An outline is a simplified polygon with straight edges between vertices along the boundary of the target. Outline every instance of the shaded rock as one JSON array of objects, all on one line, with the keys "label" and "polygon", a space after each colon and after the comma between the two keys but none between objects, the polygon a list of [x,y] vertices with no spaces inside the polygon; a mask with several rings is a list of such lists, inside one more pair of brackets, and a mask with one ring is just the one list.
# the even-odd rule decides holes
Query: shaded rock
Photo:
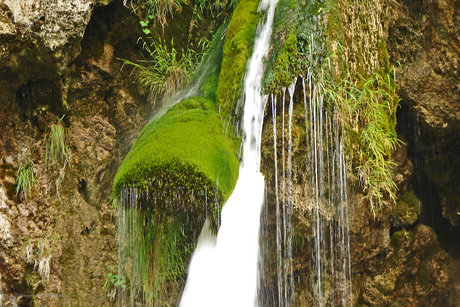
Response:
[{"label": "shaded rock", "polygon": [[8,86],[15,87],[30,79],[37,80],[41,78],[51,78],[60,76],[68,65],[81,51],[80,43],[91,16],[93,8],[97,1],[90,0],[53,1],[3,0],[0,9],[0,15],[4,16],[0,20],[0,40],[2,44],[0,51],[0,69],[1,81],[8,81]]},{"label": "shaded rock", "polygon": [[406,191],[396,200],[396,206],[394,214],[395,219],[395,224],[398,226],[408,226],[412,225],[416,222],[421,211],[421,203],[414,194],[410,191]]},{"label": "shaded rock", "polygon": [[451,261],[449,255],[440,249],[436,234],[430,227],[420,224],[411,231],[401,230],[392,235],[388,253],[377,258],[373,263],[374,277],[365,277],[365,288],[359,300],[363,305],[382,306],[433,306],[447,302],[448,292],[451,280]]},{"label": "shaded rock", "polygon": [[458,141],[460,134],[460,89],[458,85],[460,81],[460,38],[458,30],[460,26],[460,2],[453,0],[448,1],[438,0],[419,2],[421,1],[404,0],[398,5],[391,6],[388,46],[391,61],[401,63],[396,78],[402,100],[398,129],[407,139],[412,152],[412,156],[416,155],[422,171],[438,187],[443,207],[443,215],[454,225],[460,224],[460,198],[457,192],[460,188],[460,159],[458,154],[460,147]]}]

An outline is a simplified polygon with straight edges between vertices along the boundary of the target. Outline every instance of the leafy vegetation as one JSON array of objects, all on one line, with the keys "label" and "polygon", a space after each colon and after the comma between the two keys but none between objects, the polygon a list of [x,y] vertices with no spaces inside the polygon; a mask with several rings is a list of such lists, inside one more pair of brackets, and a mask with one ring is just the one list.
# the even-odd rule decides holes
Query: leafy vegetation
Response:
[{"label": "leafy vegetation", "polygon": [[202,14],[215,17],[219,15],[225,8],[234,7],[236,6],[239,1],[240,0],[194,0],[194,4]]},{"label": "leafy vegetation", "polygon": [[105,291],[107,296],[110,300],[110,301],[114,301],[117,294],[122,292],[127,289],[126,282],[126,278],[122,275],[112,274],[114,273],[109,272],[107,275],[107,279],[103,286],[103,290]]},{"label": "leafy vegetation", "polygon": [[31,159],[27,159],[27,165],[19,165],[17,173],[17,177],[16,179],[17,183],[16,194],[20,194],[22,198],[27,198],[31,195],[33,187],[37,184],[37,180],[35,177],[35,167],[34,163]]},{"label": "leafy vegetation", "polygon": [[[167,22],[167,16],[169,13],[172,17],[175,11],[181,11],[182,5],[186,0],[137,0],[137,3],[141,5],[137,7],[133,6],[132,0],[130,2],[134,10],[141,8],[146,8],[147,15],[151,16],[151,19],[157,19],[163,28]],[[124,4],[126,5],[127,0],[124,0]]]},{"label": "leafy vegetation", "polygon": [[[395,200],[394,192],[397,188],[392,178],[393,175],[391,169],[394,164],[390,159],[392,149],[397,145],[399,141],[395,132],[396,108],[399,102],[395,89],[393,69],[386,74],[373,73],[369,78],[360,77],[360,80],[352,81],[348,78],[344,78],[339,83],[326,79],[319,79],[318,84],[322,87],[327,99],[337,107],[339,116],[345,130],[344,135],[349,154],[352,158],[360,181],[373,212],[376,202],[381,207],[385,192],[391,199]],[[320,75],[319,78],[325,77]]]}]

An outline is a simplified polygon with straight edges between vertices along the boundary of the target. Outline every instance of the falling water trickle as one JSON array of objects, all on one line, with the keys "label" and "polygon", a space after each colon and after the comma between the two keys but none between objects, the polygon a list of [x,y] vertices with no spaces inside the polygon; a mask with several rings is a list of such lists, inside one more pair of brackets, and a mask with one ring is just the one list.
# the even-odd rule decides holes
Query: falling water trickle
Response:
[{"label": "falling water trickle", "polygon": [[222,211],[222,219],[217,238],[212,238],[206,224],[200,235],[196,249],[190,263],[186,286],[180,303],[180,307],[203,307],[207,306],[250,307],[257,305],[257,269],[259,249],[259,242],[260,213],[265,195],[265,186],[264,179],[259,170],[260,166],[260,150],[264,109],[268,98],[261,95],[261,88],[264,60],[268,52],[274,13],[277,0],[263,0],[259,5],[259,9],[267,11],[265,23],[258,32],[252,55],[248,62],[247,73],[244,86],[245,100],[243,120],[243,158],[240,169],[239,176],[235,189]]}]

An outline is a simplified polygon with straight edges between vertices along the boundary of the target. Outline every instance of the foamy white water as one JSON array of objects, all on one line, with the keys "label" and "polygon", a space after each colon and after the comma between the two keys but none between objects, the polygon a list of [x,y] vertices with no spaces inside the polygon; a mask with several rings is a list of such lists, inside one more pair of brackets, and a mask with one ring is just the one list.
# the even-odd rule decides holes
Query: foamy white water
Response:
[{"label": "foamy white water", "polygon": [[180,307],[253,307],[257,305],[257,269],[259,249],[259,243],[260,213],[264,199],[265,185],[263,176],[260,172],[260,150],[263,119],[263,114],[267,98],[261,96],[261,85],[263,73],[263,59],[267,55],[269,46],[274,13],[277,0],[262,0],[259,5],[259,10],[267,10],[266,20],[256,39],[252,55],[248,62],[247,73],[245,79],[245,101],[243,121],[243,160],[240,167],[239,177],[234,192],[227,202],[222,211],[222,222],[216,239],[210,232],[208,223],[205,223],[189,267],[188,278],[181,301]]}]

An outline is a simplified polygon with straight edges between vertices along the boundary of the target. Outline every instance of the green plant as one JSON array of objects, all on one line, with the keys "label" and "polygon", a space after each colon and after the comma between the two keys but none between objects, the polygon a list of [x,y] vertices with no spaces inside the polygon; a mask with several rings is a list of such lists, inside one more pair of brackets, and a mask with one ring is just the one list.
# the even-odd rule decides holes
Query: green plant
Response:
[{"label": "green plant", "polygon": [[229,7],[235,7],[239,1],[240,0],[194,0],[195,7],[204,15],[212,16],[213,17],[217,17],[220,13],[222,8]]},{"label": "green plant", "polygon": [[46,135],[44,139],[45,147],[45,165],[49,166],[57,163],[64,164],[70,163],[72,158],[72,151],[70,147],[66,142],[68,130],[63,127],[62,122],[65,115],[60,118],[56,124],[51,125],[49,134]]},{"label": "green plant", "polygon": [[394,129],[396,121],[396,108],[399,102],[394,83],[394,70],[390,69],[387,73],[375,73],[366,78],[357,74],[353,77],[349,75],[340,80],[332,78],[323,68],[318,76],[318,85],[325,94],[327,100],[336,106],[339,118],[343,125],[346,144],[352,158],[361,184],[373,212],[375,203],[381,207],[384,193],[387,193],[391,200],[395,200],[394,192],[397,188],[392,178],[393,174],[391,169],[394,164],[390,159],[392,150],[400,142]]},{"label": "green plant", "polygon": [[[172,17],[174,11],[181,11],[182,7],[182,4],[186,2],[185,0],[137,0],[138,5],[140,2],[140,7],[145,7],[148,15],[152,17],[150,19],[157,19],[163,28],[167,23],[167,18],[168,12]],[[137,8],[133,9],[136,10]],[[126,1],[125,4],[126,6]]]},{"label": "green plant", "polygon": [[35,167],[34,163],[31,159],[27,159],[27,165],[19,165],[17,173],[17,177],[16,179],[17,183],[16,194],[20,194],[20,196],[25,198],[29,197],[31,193],[33,188],[37,184],[37,180],[35,177]]},{"label": "green plant", "polygon": [[60,165],[59,171],[59,175],[55,182],[57,196],[60,199],[59,189],[64,179],[66,166],[70,164],[72,159],[72,151],[69,145],[67,143],[68,129],[63,128],[62,121],[65,115],[59,119],[57,123],[51,125],[49,134],[45,135],[44,141],[45,145],[45,164],[48,168],[55,165]]},{"label": "green plant", "polygon": [[122,292],[126,290],[127,286],[126,285],[126,280],[124,276],[122,275],[117,275],[109,272],[107,275],[107,279],[103,286],[103,290],[105,291],[107,296],[110,300],[110,301],[114,301],[117,294]]},{"label": "green plant", "polygon": [[29,241],[29,243],[25,249],[25,254],[27,262],[34,265],[34,269],[37,269],[38,273],[42,279],[47,282],[49,280],[50,270],[50,262],[52,258],[58,250],[58,243],[60,240],[60,236],[57,234],[53,234],[49,231],[46,237],[33,240]]},{"label": "green plant", "polygon": [[171,40],[171,45],[170,49],[166,46],[165,42],[152,40],[153,41],[149,44],[140,37],[144,50],[147,52],[147,56],[142,60],[135,62],[123,59],[119,59],[126,65],[130,65],[134,67],[133,71],[136,75],[136,78],[141,86],[149,88],[150,92],[154,99],[159,94],[167,98],[187,85],[190,79],[190,75],[198,61],[200,54],[197,54],[192,48],[188,48],[179,52],[175,49],[173,40]]},{"label": "green plant", "polygon": [[154,210],[138,210],[138,204],[125,204],[120,207],[120,215],[124,217],[118,220],[119,247],[119,262],[129,281],[130,301],[133,306],[140,297],[146,306],[172,306],[171,299],[178,296],[186,273],[188,260],[191,255],[192,243],[190,237],[190,230],[186,229],[187,222],[179,217],[172,217]]}]

